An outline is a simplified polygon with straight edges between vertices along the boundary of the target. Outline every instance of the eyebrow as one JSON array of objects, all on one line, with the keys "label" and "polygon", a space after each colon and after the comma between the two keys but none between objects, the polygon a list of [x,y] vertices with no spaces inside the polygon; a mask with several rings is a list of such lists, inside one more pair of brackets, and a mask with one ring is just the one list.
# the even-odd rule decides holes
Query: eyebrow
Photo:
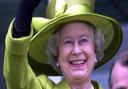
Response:
[{"label": "eyebrow", "polygon": [[[78,36],[78,38],[85,37],[89,38],[89,35],[87,34],[80,34],[82,35]],[[70,39],[73,37],[69,36],[64,37]]]},{"label": "eyebrow", "polygon": [[89,38],[89,35],[85,34],[83,34],[78,37],[80,38],[84,37]]},{"label": "eyebrow", "polygon": [[73,39],[69,36],[67,36],[62,39],[62,40],[71,39]]}]

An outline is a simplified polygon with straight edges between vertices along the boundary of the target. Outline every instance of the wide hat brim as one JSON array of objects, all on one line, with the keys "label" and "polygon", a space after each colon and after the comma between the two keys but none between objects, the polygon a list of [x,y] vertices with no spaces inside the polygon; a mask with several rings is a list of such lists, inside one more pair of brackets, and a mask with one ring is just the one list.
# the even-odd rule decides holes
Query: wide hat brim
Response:
[{"label": "wide hat brim", "polygon": [[[58,74],[52,67],[48,62],[47,51],[48,38],[55,33],[57,29],[66,23],[74,21],[84,21],[88,22],[92,24],[99,30],[103,33],[105,41],[104,56],[104,58],[100,61],[98,61],[95,68],[97,68],[108,62],[118,50],[120,47],[122,40],[122,33],[120,24],[115,20],[109,17],[97,14],[87,13],[88,14],[71,15],[67,14],[69,15],[64,14],[61,16],[59,16],[51,20],[48,24],[43,27],[42,28],[32,39],[30,45],[29,54],[28,56],[30,60],[29,59],[30,64],[35,71],[39,73],[43,72],[44,74],[51,75],[56,75]],[[41,20],[40,18],[40,20],[39,23]],[[33,25],[34,27],[34,24]]]}]

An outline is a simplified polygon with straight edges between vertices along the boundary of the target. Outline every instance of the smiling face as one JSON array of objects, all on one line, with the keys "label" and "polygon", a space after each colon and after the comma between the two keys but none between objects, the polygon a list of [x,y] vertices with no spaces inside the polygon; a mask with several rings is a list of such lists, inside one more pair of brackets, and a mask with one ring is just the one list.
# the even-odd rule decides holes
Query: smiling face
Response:
[{"label": "smiling face", "polygon": [[95,60],[94,45],[94,40],[92,28],[86,25],[85,23],[81,22],[73,22],[66,25],[62,28],[62,32],[60,34],[58,49],[58,59],[60,67],[63,73],[63,74],[68,81],[72,82],[79,81],[90,80],[90,77],[95,64]]},{"label": "smiling face", "polygon": [[113,84],[112,89],[128,89],[128,68],[121,65],[122,64],[117,63],[114,67],[112,73],[112,86]]}]

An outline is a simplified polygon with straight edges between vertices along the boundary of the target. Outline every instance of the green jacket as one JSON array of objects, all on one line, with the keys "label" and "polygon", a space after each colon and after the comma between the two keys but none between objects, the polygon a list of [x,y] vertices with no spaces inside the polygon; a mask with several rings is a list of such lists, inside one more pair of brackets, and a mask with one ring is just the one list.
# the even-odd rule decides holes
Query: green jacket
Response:
[{"label": "green jacket", "polygon": [[[30,35],[26,37],[18,38],[13,38],[12,35],[12,29],[13,23],[10,24],[9,30],[6,37],[6,48],[5,52],[4,67],[4,76],[6,80],[7,88],[8,89],[71,89],[64,78],[60,83],[56,84],[49,79],[48,78],[47,76],[42,74],[43,75],[36,76],[35,74],[29,65],[27,59],[27,55],[31,39],[33,34],[32,29]],[[103,89],[99,84],[93,81],[94,82],[92,82],[95,88],[96,89]]]}]

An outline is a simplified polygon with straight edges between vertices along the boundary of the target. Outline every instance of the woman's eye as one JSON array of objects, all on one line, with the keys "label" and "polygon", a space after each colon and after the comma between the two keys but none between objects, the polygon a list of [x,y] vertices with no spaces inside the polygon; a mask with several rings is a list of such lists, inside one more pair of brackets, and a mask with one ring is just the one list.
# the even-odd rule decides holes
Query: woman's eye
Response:
[{"label": "woman's eye", "polygon": [[85,39],[82,39],[78,42],[83,43],[85,43],[89,40]]},{"label": "woman's eye", "polygon": [[74,43],[71,41],[66,41],[65,40],[64,45],[70,45]]}]

